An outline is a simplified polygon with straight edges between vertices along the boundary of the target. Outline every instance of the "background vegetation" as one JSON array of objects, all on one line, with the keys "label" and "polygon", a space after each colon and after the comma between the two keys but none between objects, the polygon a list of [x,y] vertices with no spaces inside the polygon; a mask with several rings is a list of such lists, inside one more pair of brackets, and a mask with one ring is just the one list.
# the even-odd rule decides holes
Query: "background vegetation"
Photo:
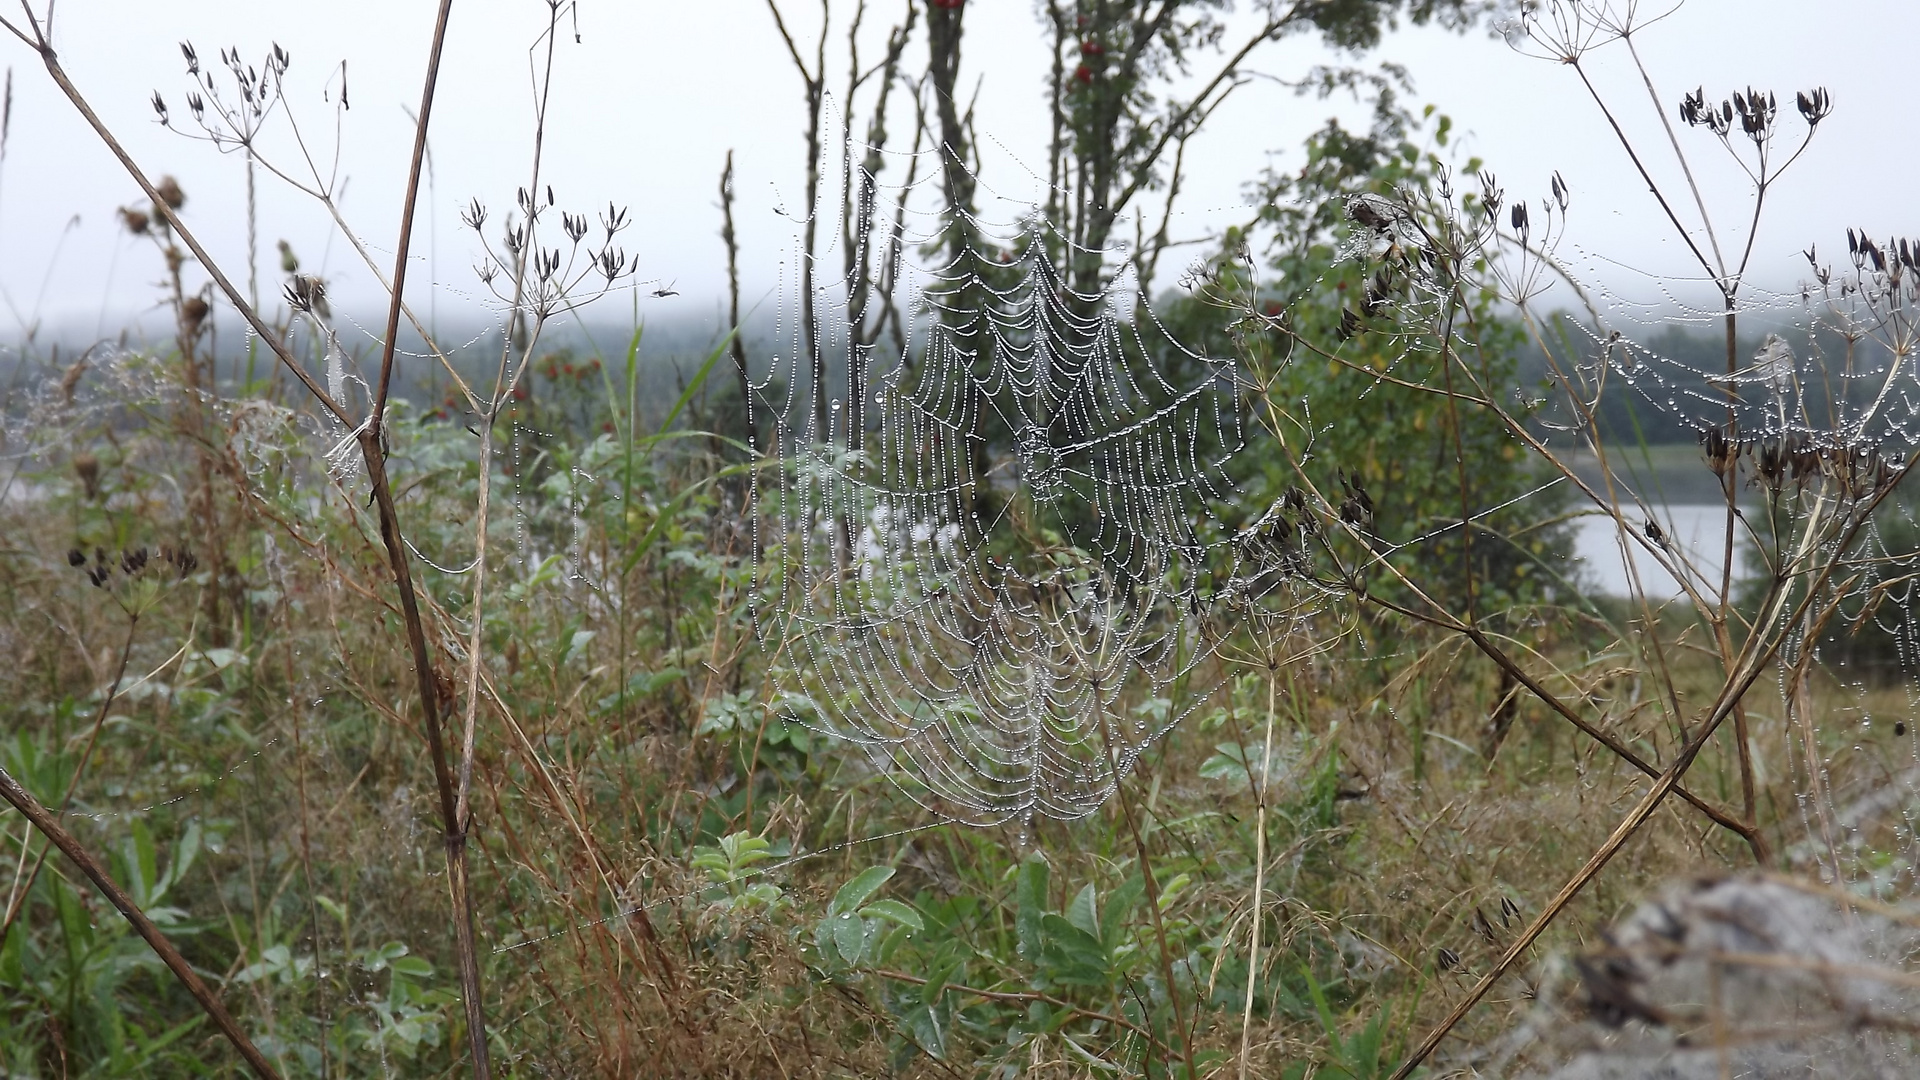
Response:
[{"label": "background vegetation", "polygon": [[[1309,552],[1326,603],[1284,635],[1236,624],[1180,700],[1127,700],[1128,711],[1194,710],[1089,818],[962,828],[909,801],[858,754],[785,717],[790,674],[754,642],[750,469],[763,449],[729,366],[758,344],[725,336],[701,352],[660,349],[637,324],[600,345],[542,340],[538,304],[489,346],[519,365],[490,395],[396,398],[364,464],[296,386],[209,345],[209,301],[224,304],[159,203],[124,212],[129,230],[154,237],[178,334],[164,345],[21,356],[8,395],[0,563],[0,765],[98,856],[286,1076],[439,1076],[467,1069],[475,1048],[459,974],[457,873],[467,873],[493,1070],[515,1076],[1387,1076],[1481,976],[1569,949],[1663,878],[1721,868],[1827,869],[1867,893],[1905,897],[1912,874],[1892,819],[1843,822],[1849,858],[1809,843],[1808,793],[1830,811],[1913,768],[1906,684],[1782,658],[1746,686],[1740,740],[1692,741],[1741,668],[1715,629],[1764,628],[1783,587],[1765,580],[1697,607],[1585,596],[1569,561],[1571,484],[1521,500],[1560,474],[1526,435],[1567,419],[1544,406],[1574,349],[1508,302],[1486,263],[1459,262],[1445,299],[1469,329],[1438,337],[1361,205],[1399,207],[1396,227],[1442,238],[1507,221],[1491,191],[1460,200],[1481,163],[1452,158],[1445,115],[1406,110],[1392,82],[1321,72],[1322,90],[1362,89],[1378,107],[1367,132],[1330,125],[1308,142],[1300,171],[1259,179],[1261,216],[1228,235],[1153,307],[1181,341],[1245,365],[1249,415],[1278,417],[1311,401],[1315,441],[1304,454],[1282,419],[1254,427],[1224,519],[1247,530],[1302,487],[1325,544]],[[0,1076],[231,1076],[243,1068],[193,999],[81,873],[11,811],[0,818],[7,929],[0,932]],[[1178,197],[1180,149],[1235,80],[1217,4],[1047,3],[1057,56],[1051,101],[1060,232],[1101,249],[1134,199]],[[942,197],[968,209],[968,119],[957,85],[964,3],[905,4],[897,33],[927,35],[925,76],[884,61],[943,157]],[[1554,898],[1644,794],[1647,778],[1523,684],[1540,682],[1658,770],[1699,753],[1685,782],[1745,832],[1670,799],[1561,915]],[[1279,5],[1248,47],[1298,32],[1364,50],[1395,17],[1473,26],[1476,4],[1424,1]],[[1469,1069],[1528,1006],[1539,974],[1523,964],[1467,1019],[1432,1070]],[[421,677],[368,463],[385,462],[433,664]],[[289,267],[278,339],[315,373],[329,365],[310,280]],[[442,819],[440,789],[462,714],[478,717],[465,824]],[[1694,443],[1699,431],[1611,412],[1584,420],[1597,444]],[[820,171],[822,50],[790,37],[813,120],[808,169]],[[1060,277],[1096,294],[1119,268],[1062,246]],[[1668,333],[1648,345],[1715,370],[1718,343]],[[1226,66],[1198,97],[1174,80],[1203,58]],[[1170,248],[1164,225],[1129,250],[1144,270]],[[529,263],[517,248],[499,262],[517,306]],[[485,387],[494,362],[462,358],[451,370]],[[898,333],[879,312],[856,327],[869,343]],[[472,551],[485,578],[426,556]],[[1912,546],[1890,523],[1875,551]],[[449,870],[457,830],[471,870]],[[1679,466],[1719,475],[1695,448]],[[1899,651],[1885,631],[1859,655]]]}]

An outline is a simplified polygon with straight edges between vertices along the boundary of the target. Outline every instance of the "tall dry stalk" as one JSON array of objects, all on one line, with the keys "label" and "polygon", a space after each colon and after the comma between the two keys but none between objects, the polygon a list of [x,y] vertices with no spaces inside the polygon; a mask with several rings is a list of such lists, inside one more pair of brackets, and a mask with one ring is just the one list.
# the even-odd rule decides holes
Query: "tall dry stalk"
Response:
[{"label": "tall dry stalk", "polygon": [[[386,466],[384,415],[393,372],[393,360],[421,162],[452,0],[441,0],[436,17],[405,200],[381,371],[368,415],[357,419],[315,380],[188,229],[172,205],[100,119],[60,63],[53,43],[54,7],[50,2],[43,16],[27,8],[24,17],[0,18],[0,26],[36,52],[54,83],[123,166],[232,305],[330,416],[355,435],[378,509],[380,533],[399,601],[440,799],[459,968],[475,1077],[490,1078],[484,1004],[473,927],[464,828],[458,815],[454,787],[440,724],[447,703],[438,689]],[[219,1023],[218,1002],[196,992],[196,998]]]}]

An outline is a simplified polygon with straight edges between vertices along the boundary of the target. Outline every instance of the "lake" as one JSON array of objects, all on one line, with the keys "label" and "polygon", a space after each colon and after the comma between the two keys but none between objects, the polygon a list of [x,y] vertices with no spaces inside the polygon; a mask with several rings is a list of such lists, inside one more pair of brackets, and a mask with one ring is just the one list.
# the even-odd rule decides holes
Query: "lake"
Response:
[{"label": "lake", "polygon": [[[1725,505],[1699,504],[1667,504],[1656,511],[1660,525],[1674,546],[1686,552],[1698,570],[1709,575],[1717,590],[1724,545]],[[1575,553],[1582,574],[1597,593],[1621,596],[1630,594],[1628,568],[1622,555],[1618,525],[1610,517],[1592,516],[1576,520]],[[1627,540],[1643,587],[1651,599],[1669,599],[1683,594],[1677,582],[1638,543]],[[1736,536],[1736,559],[1746,559],[1740,536]],[[1638,530],[1645,522],[1629,516],[1628,521]],[[1736,565],[1736,575],[1744,567]]]}]

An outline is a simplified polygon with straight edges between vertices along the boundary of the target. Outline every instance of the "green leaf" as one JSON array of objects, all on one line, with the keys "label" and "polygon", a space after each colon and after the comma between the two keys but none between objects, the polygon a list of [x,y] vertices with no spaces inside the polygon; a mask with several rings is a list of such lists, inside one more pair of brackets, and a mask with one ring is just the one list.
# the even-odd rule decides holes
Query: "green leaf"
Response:
[{"label": "green leaf", "polygon": [[388,967],[397,975],[415,979],[423,979],[431,976],[433,969],[431,963],[422,958],[410,955],[394,959]]},{"label": "green leaf", "polygon": [[1049,913],[1041,918],[1047,939],[1044,957],[1059,981],[1096,985],[1106,983],[1110,960],[1107,951],[1097,938],[1056,914]]},{"label": "green leaf", "polygon": [[946,1010],[924,1003],[910,1008],[900,1014],[901,1023],[923,1050],[937,1058],[943,1058],[946,1053],[946,1034],[948,1026],[943,1015]]},{"label": "green leaf", "polygon": [[1223,779],[1243,784],[1248,781],[1249,775],[1247,756],[1243,747],[1234,743],[1221,743],[1216,746],[1216,753],[1205,760],[1198,769],[1200,775],[1209,779]]},{"label": "green leaf", "polygon": [[1141,876],[1134,874],[1122,883],[1109,897],[1101,922],[1100,938],[1111,949],[1119,944],[1119,932],[1144,896],[1145,884]]},{"label": "green leaf", "polygon": [[179,882],[194,863],[203,845],[203,833],[198,820],[190,821],[176,846],[169,868],[167,878],[169,885]]},{"label": "green leaf", "polygon": [[1178,896],[1182,892],[1190,885],[1192,880],[1191,875],[1184,873],[1180,873],[1162,885],[1159,897],[1159,909],[1163,913],[1170,909]]},{"label": "green leaf", "polygon": [[875,866],[865,870],[842,886],[835,896],[828,909],[830,917],[856,912],[871,899],[895,873],[893,867]]},{"label": "green leaf", "polygon": [[1097,939],[1102,935],[1097,917],[1097,895],[1093,884],[1089,883],[1080,891],[1069,905],[1066,914],[1067,921]]},{"label": "green leaf", "polygon": [[922,918],[914,908],[903,902],[891,898],[876,900],[859,910],[863,916],[885,919],[917,932],[922,932],[925,928]]},{"label": "green leaf", "polygon": [[344,926],[348,923],[348,910],[344,905],[324,895],[314,895],[315,903],[338,921]]},{"label": "green leaf", "polygon": [[1046,911],[1049,882],[1049,867],[1041,857],[1035,855],[1026,860],[1018,869],[1015,888],[1016,902],[1016,933],[1020,954],[1033,962],[1040,958],[1044,944],[1043,917]]},{"label": "green leaf", "polygon": [[845,963],[851,966],[859,964],[866,935],[866,921],[849,912],[830,917],[833,940],[837,951]]},{"label": "green leaf", "polygon": [[954,977],[956,972],[964,974],[964,960],[955,960],[948,963],[939,965],[930,971],[926,982],[921,988],[920,998],[923,1004],[931,1005],[936,1003],[941,999],[944,989],[952,982],[956,981]]}]

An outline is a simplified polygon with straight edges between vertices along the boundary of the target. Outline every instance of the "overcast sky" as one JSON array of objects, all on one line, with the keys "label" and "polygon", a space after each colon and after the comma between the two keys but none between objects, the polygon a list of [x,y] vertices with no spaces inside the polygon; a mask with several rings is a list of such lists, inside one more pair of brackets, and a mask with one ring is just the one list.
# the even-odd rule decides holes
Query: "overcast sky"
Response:
[{"label": "overcast sky", "polygon": [[[643,277],[677,283],[678,297],[641,299],[643,315],[710,314],[725,287],[715,183],[728,148],[734,149],[747,302],[768,296],[794,227],[777,209],[800,205],[802,89],[763,0],[584,0],[564,23],[547,135],[545,172],[565,208],[630,204],[636,223],[625,239]],[[148,96],[161,90],[182,127],[186,81],[178,41],[191,40],[206,63],[230,45],[256,64],[274,41],[292,52],[287,97],[311,152],[330,170],[343,60],[352,109],[338,117],[338,176],[348,222],[389,260],[434,5],[428,0],[332,0],[325,4],[235,0],[62,0],[56,44],[76,83],[151,174],[175,174],[190,198],[184,216],[241,281],[246,270],[243,162],[156,126]],[[1694,0],[1640,39],[1665,107],[1698,84],[1714,99],[1749,84],[1779,93],[1787,138],[1803,129],[1790,104],[1794,90],[1826,85],[1837,105],[1810,152],[1776,190],[1756,246],[1754,278],[1787,290],[1802,277],[1802,247],[1842,254],[1847,225],[1885,234],[1920,234],[1920,146],[1912,109],[1912,50],[1920,38],[1920,2],[1909,0]],[[1404,64],[1414,82],[1413,104],[1433,103],[1465,132],[1453,149],[1485,159],[1514,195],[1543,196],[1556,168],[1573,190],[1571,231],[1561,252],[1628,301],[1658,305],[1689,268],[1626,157],[1571,69],[1522,55],[1487,34],[1401,28],[1361,62]],[[109,332],[154,301],[162,269],[153,250],[118,229],[114,207],[137,202],[135,186],[85,128],[28,49],[0,40],[0,64],[12,66],[13,101],[0,193],[0,276],[9,338],[34,314],[81,336]],[[433,185],[416,238],[417,278],[438,282],[433,301],[409,289],[421,308],[484,314],[472,297],[475,242],[459,225],[459,207],[475,196],[503,213],[528,174],[533,132],[529,50],[545,24],[545,0],[456,0],[432,131]],[[985,184],[1014,205],[1045,198],[1030,171],[1044,172],[1046,43],[1031,0],[973,0],[967,13],[963,84],[978,84]],[[1333,114],[1364,122],[1352,102],[1307,100],[1264,80],[1243,88],[1193,147],[1175,235],[1200,238],[1246,216],[1243,185],[1266,165],[1298,166],[1302,138]],[[277,239],[331,277],[343,307],[370,310],[378,293],[314,202],[262,175],[259,220],[262,292],[278,292]],[[1644,88],[1617,47],[1590,57],[1590,71],[1666,179],[1678,179]],[[1722,228],[1744,234],[1747,183],[1704,132],[1682,130],[1710,204],[1721,209]],[[1289,40],[1256,55],[1252,68],[1288,79],[1335,57],[1311,40]],[[862,55],[874,58],[902,3],[873,0]],[[787,2],[789,25],[805,43],[818,32],[818,5]],[[304,168],[282,119],[264,145],[284,166]],[[831,68],[843,68],[849,3],[835,0]]]}]

